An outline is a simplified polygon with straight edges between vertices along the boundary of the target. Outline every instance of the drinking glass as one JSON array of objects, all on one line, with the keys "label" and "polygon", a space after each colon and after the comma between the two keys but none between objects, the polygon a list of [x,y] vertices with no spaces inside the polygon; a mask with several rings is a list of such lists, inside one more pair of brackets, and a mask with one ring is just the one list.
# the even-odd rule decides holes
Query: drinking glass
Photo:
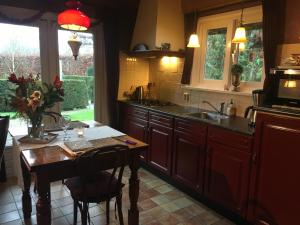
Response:
[{"label": "drinking glass", "polygon": [[68,135],[67,132],[70,127],[71,121],[71,119],[69,115],[63,115],[61,118],[61,124],[64,134],[64,139],[63,139],[64,141],[68,139]]}]

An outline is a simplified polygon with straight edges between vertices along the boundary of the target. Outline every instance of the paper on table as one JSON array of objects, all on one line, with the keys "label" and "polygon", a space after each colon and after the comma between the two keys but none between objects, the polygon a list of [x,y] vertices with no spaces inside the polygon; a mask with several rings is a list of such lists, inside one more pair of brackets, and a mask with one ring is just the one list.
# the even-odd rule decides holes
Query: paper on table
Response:
[{"label": "paper on table", "polygon": [[125,134],[114,129],[110,127],[106,126],[100,126],[102,127],[97,127],[93,128],[85,129],[84,137],[89,140],[101,139],[104,138],[113,137],[124,136]]}]

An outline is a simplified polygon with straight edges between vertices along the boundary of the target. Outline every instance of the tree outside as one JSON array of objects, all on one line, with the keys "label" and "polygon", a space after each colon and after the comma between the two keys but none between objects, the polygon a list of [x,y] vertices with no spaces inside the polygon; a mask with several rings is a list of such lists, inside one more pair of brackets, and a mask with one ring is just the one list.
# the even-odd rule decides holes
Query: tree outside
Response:
[{"label": "tree outside", "polygon": [[212,29],[208,30],[207,37],[206,59],[205,62],[205,79],[210,80],[222,80],[223,78],[224,66],[225,53],[226,45],[226,39],[227,29],[225,28],[222,28],[218,29]]},{"label": "tree outside", "polygon": [[239,64],[243,66],[244,71],[241,77],[242,82],[243,81],[247,81],[260,82],[262,78],[263,70],[263,53],[262,24],[260,23],[256,23],[254,24],[250,24],[246,25],[246,36],[248,41],[245,45],[245,50],[241,52],[240,52],[238,60]]}]

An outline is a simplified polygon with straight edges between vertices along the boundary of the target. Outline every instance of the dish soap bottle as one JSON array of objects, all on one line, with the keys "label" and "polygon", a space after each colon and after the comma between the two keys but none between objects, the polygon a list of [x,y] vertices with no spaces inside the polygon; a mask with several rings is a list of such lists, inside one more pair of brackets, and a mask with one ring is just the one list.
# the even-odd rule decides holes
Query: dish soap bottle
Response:
[{"label": "dish soap bottle", "polygon": [[236,116],[236,108],[233,102],[233,100],[232,98],[229,104],[228,103],[226,110],[226,114],[229,116]]}]

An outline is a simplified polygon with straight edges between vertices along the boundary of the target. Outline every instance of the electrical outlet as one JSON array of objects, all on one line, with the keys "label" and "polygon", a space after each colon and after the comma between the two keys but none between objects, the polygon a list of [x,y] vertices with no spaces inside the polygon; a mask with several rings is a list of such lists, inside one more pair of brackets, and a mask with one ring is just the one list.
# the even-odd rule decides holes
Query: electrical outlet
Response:
[{"label": "electrical outlet", "polygon": [[189,102],[190,98],[190,93],[186,92],[184,92],[183,95],[185,101]]}]

